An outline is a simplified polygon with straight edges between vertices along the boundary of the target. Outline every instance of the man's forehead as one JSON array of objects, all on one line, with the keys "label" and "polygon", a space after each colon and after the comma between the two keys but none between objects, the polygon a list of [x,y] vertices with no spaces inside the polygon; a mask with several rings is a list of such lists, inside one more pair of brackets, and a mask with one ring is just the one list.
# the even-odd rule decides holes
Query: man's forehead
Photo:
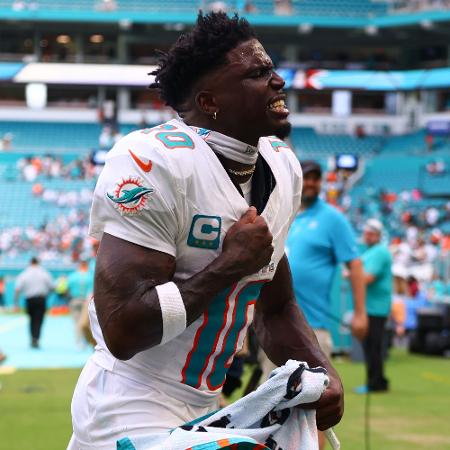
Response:
[{"label": "man's forehead", "polygon": [[253,39],[242,43],[235,48],[229,51],[227,55],[228,61],[232,64],[238,63],[239,64],[272,64],[271,58],[269,57],[261,43],[257,39]]},{"label": "man's forehead", "polygon": [[222,81],[229,82],[231,78],[239,77],[253,66],[268,65],[272,66],[272,60],[267,54],[259,40],[253,39],[242,43],[227,53],[225,66],[222,66],[218,69],[214,70],[201,79],[199,86],[206,88],[211,88],[211,86],[215,86]]}]

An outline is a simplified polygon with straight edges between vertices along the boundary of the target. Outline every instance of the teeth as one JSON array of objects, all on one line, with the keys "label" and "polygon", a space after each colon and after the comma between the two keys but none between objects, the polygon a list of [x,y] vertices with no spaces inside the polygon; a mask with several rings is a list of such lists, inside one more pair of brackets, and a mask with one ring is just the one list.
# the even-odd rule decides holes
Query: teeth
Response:
[{"label": "teeth", "polygon": [[286,105],[285,106],[285,102],[282,98],[281,100],[278,100],[270,104],[269,107],[271,109],[284,109]]}]

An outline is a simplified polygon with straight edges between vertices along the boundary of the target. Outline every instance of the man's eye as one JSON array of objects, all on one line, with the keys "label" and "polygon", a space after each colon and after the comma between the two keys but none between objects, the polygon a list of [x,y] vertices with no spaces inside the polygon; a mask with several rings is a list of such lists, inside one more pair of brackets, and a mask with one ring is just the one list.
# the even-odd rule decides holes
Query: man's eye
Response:
[{"label": "man's eye", "polygon": [[266,67],[267,68],[262,68],[257,70],[252,73],[252,77],[257,78],[261,77],[265,77],[271,73],[272,72],[272,68]]}]

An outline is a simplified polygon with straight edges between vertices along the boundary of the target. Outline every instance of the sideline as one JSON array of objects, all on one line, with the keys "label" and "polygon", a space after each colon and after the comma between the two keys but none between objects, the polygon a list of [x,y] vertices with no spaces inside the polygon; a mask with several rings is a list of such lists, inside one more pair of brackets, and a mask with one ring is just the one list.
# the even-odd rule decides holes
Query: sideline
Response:
[{"label": "sideline", "polygon": [[23,316],[24,317],[21,317],[0,325],[0,334],[9,332],[9,331],[13,330],[22,326],[27,322],[27,318]]}]

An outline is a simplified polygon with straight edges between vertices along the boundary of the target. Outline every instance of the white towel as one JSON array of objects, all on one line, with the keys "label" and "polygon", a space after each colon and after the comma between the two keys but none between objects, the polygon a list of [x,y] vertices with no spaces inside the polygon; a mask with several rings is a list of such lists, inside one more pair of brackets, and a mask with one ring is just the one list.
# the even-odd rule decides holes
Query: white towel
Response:
[{"label": "white towel", "polygon": [[173,430],[169,433],[131,439],[126,438],[118,441],[117,450],[211,450],[223,448],[231,444],[238,444],[235,449],[284,450],[318,450],[318,442],[315,410],[297,408],[296,406],[317,401],[329,383],[326,370],[321,367],[310,369],[306,363],[289,359],[286,364],[272,371],[270,378],[255,391],[226,407],[208,416]]}]

